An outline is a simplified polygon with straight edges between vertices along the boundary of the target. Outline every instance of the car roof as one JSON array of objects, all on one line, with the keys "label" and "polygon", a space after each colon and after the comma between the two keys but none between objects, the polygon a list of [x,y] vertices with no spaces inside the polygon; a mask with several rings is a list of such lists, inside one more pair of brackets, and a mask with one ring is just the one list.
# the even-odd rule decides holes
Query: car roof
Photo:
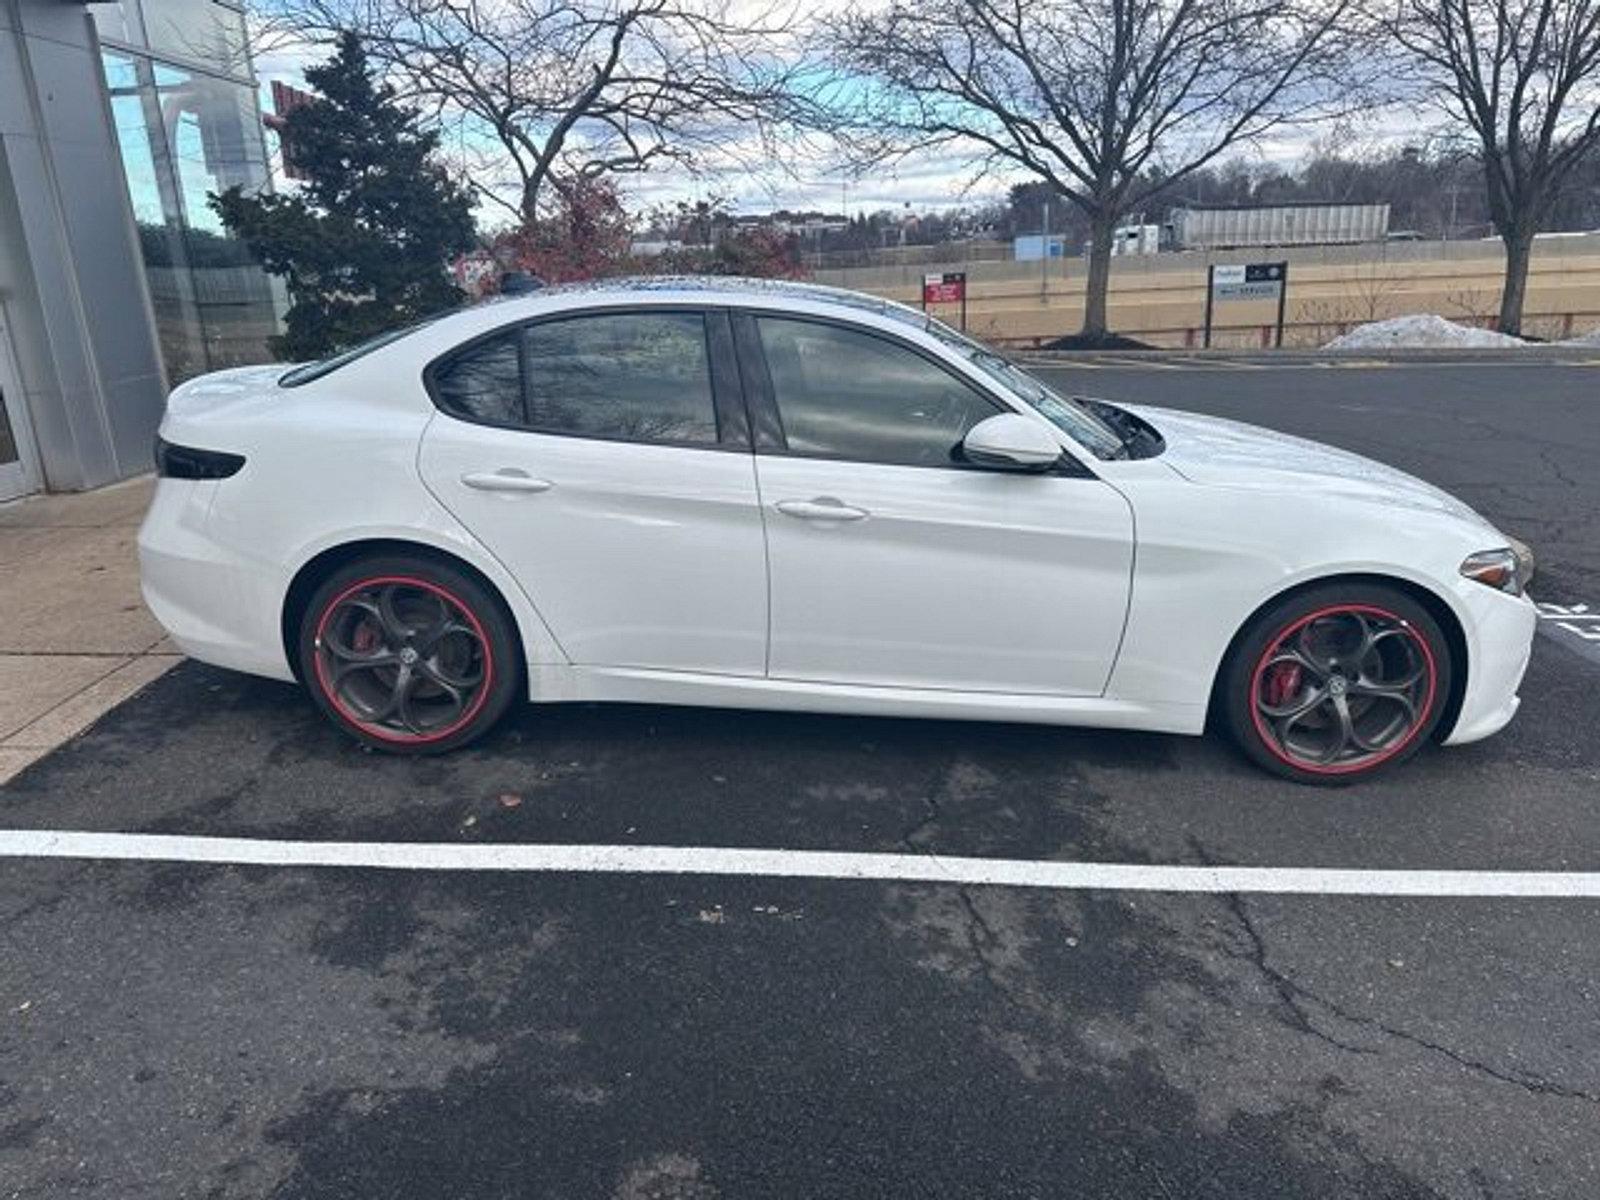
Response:
[{"label": "car roof", "polygon": [[527,320],[591,310],[637,306],[700,305],[776,309],[812,316],[834,314],[926,337],[930,319],[917,309],[877,296],[797,281],[724,276],[668,276],[617,277],[547,286],[533,291],[497,297],[440,314],[329,360],[298,366],[281,377],[281,382],[294,387],[348,371],[387,370],[399,358],[412,360],[418,368],[472,340]]},{"label": "car roof", "polygon": [[539,312],[560,308],[622,304],[644,300],[654,303],[691,302],[759,306],[765,303],[816,305],[922,323],[926,317],[914,308],[878,296],[796,280],[726,276],[664,275],[620,277],[550,285],[531,292],[491,299],[477,306],[475,311],[497,310],[497,316]]}]

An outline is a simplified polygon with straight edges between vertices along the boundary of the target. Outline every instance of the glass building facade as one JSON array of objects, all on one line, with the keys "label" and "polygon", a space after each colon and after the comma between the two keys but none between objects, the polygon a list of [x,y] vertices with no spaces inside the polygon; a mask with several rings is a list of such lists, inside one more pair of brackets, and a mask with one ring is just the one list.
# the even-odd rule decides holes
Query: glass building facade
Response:
[{"label": "glass building facade", "polygon": [[227,234],[207,198],[237,185],[250,192],[269,188],[267,156],[241,7],[215,0],[120,0],[92,6],[112,122],[127,186],[163,364],[172,385],[203,372],[269,359],[268,340],[278,330],[284,302],[280,285],[255,265],[244,245]]}]

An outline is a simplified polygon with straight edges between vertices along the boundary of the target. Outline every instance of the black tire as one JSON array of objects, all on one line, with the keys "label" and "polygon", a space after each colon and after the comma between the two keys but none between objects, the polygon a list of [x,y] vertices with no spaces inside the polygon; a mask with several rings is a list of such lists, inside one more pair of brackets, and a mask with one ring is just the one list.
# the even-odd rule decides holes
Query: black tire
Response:
[{"label": "black tire", "polygon": [[366,558],[342,566],[316,587],[300,623],[298,650],[301,678],[328,719],[368,746],[399,754],[441,754],[470,743],[490,731],[516,698],[524,676],[512,620],[501,599],[483,584],[451,565],[424,555],[391,554]]},{"label": "black tire", "polygon": [[1336,786],[1364,780],[1411,757],[1430,740],[1447,706],[1454,671],[1448,644],[1435,618],[1404,590],[1380,584],[1332,582],[1292,594],[1264,609],[1245,629],[1230,654],[1219,682],[1218,706],[1233,739],[1253,762],[1272,773],[1306,784]]}]

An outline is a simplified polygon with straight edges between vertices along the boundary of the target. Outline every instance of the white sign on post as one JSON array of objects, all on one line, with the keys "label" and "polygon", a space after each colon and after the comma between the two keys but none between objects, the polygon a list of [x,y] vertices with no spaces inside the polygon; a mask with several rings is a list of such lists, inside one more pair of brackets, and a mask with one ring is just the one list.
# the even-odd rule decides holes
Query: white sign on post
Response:
[{"label": "white sign on post", "polygon": [[1216,300],[1276,299],[1281,293],[1287,274],[1287,263],[1260,263],[1239,265],[1218,265],[1212,269],[1212,291]]},{"label": "white sign on post", "polygon": [[[1208,284],[1206,293],[1204,347],[1210,348],[1214,305],[1221,301],[1276,301],[1278,308],[1274,344],[1282,347],[1288,268],[1288,261],[1236,264],[1213,264],[1208,267]],[[1267,332],[1263,331],[1262,345],[1267,346]]]}]

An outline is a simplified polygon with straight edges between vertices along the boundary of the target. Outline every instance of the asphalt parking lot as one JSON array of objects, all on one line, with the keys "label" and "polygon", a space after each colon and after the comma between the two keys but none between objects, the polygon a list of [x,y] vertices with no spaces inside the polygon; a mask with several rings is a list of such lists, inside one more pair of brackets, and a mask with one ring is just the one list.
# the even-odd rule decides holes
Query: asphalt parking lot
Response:
[{"label": "asphalt parking lot", "polygon": [[[0,859],[0,1197],[720,1198],[771,1197],[1594,1197],[1600,1188],[1600,899],[1208,894],[657,873],[477,872]],[[1600,604],[1600,365],[1491,359],[1334,365],[1201,362],[1184,371],[1111,355],[1050,371],[1073,390],[1249,420],[1371,454],[1453,490],[1540,552],[1538,598],[1568,611],[1543,625],[1518,720],[1498,739],[1428,753],[1385,779],[1336,792],[1300,789],[1255,772],[1218,741],[1040,728],[622,707],[522,710],[483,745],[438,761],[368,755],[325,725],[296,689],[186,663],[0,791],[0,827],[395,844],[729,847],[1135,864],[1600,872],[1600,666],[1586,613]]]}]

